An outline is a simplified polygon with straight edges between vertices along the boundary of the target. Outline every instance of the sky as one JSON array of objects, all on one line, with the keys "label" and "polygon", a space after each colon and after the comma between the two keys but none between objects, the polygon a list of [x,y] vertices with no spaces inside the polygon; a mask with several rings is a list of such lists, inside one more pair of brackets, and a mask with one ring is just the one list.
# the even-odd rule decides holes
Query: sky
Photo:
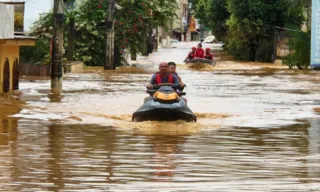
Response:
[{"label": "sky", "polygon": [[42,13],[48,12],[52,9],[54,0],[0,0],[0,2],[8,2],[12,1],[19,2],[25,2],[25,6],[24,25],[24,30],[27,31],[29,30],[33,23],[34,22],[39,19],[39,14]]},{"label": "sky", "polygon": [[26,31],[30,30],[29,29],[35,21],[39,18],[39,14],[42,13],[47,12],[51,10],[53,5],[53,0],[24,0],[25,2],[25,12],[24,25],[25,23],[24,30]]}]

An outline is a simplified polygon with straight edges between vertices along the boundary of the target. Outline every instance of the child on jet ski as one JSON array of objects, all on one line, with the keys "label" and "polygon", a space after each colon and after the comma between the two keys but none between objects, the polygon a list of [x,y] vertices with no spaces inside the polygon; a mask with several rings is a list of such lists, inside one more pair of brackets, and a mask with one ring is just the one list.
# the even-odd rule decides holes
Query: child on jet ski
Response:
[{"label": "child on jet ski", "polygon": [[169,62],[168,64],[169,68],[169,72],[175,75],[176,75],[177,79],[178,77],[179,83],[182,83],[182,79],[181,78],[176,71],[176,63],[172,62]]},{"label": "child on jet ski", "polygon": [[[176,71],[176,63],[172,62],[170,62],[168,63],[169,67],[169,72],[175,75],[178,79],[180,84],[183,84],[183,88],[182,86],[180,89],[179,88],[177,92],[182,91],[183,91],[183,90],[185,86],[185,84],[182,83],[182,79],[181,78]],[[187,104],[187,99],[183,97],[181,98],[184,99],[184,100]]]}]

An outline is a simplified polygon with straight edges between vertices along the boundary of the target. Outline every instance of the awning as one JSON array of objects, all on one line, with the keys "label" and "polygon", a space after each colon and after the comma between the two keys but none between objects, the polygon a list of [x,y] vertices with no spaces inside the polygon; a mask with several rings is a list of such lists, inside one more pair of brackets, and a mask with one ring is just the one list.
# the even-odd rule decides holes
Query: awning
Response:
[{"label": "awning", "polygon": [[173,29],[173,32],[178,33],[184,33],[180,30],[182,29]]}]

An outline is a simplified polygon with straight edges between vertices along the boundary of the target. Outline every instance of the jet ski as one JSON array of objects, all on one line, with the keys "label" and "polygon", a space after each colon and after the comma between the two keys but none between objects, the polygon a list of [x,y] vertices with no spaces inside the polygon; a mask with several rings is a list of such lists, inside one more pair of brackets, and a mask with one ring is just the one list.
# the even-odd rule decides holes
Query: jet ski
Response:
[{"label": "jet ski", "polygon": [[186,64],[200,64],[198,63],[208,64],[214,66],[215,66],[216,62],[215,60],[210,60],[199,58],[195,58],[197,59],[192,59],[184,61]]},{"label": "jet ski", "polygon": [[143,105],[135,112],[133,113],[132,117],[132,121],[136,122],[149,121],[171,121],[184,120],[188,122],[196,122],[197,118],[190,109],[185,101],[182,96],[187,94],[184,92],[179,92],[175,91],[179,85],[171,84],[162,84],[160,85],[154,85],[154,89],[150,90],[146,90],[149,95],[150,93],[150,97],[146,98]]}]

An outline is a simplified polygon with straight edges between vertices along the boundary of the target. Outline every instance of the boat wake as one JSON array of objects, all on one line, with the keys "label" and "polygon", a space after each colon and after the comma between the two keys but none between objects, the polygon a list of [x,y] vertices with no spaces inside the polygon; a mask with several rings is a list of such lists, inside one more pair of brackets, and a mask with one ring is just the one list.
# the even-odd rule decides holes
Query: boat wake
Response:
[{"label": "boat wake", "polygon": [[202,63],[199,63],[195,64],[179,64],[177,65],[178,69],[186,69],[190,70],[205,71],[212,71],[216,68],[215,67],[209,64]]},{"label": "boat wake", "polygon": [[[127,130],[137,132],[143,132],[143,134],[158,134],[173,135],[190,134],[198,132],[202,130],[209,129],[216,129],[222,126],[219,124],[210,124],[201,122],[201,119],[221,119],[229,117],[229,115],[222,114],[204,113],[195,113],[198,117],[199,122],[195,123],[196,122],[187,122],[182,120],[174,121],[152,121],[136,122],[132,122],[132,117],[130,114],[118,115],[110,115],[106,114],[96,113],[81,112],[80,114],[84,115],[87,117],[97,117],[102,118],[108,121],[104,121],[112,124],[113,126],[121,130]],[[72,116],[71,120],[72,119],[79,121],[80,117]],[[80,121],[83,123],[86,121]]]}]

